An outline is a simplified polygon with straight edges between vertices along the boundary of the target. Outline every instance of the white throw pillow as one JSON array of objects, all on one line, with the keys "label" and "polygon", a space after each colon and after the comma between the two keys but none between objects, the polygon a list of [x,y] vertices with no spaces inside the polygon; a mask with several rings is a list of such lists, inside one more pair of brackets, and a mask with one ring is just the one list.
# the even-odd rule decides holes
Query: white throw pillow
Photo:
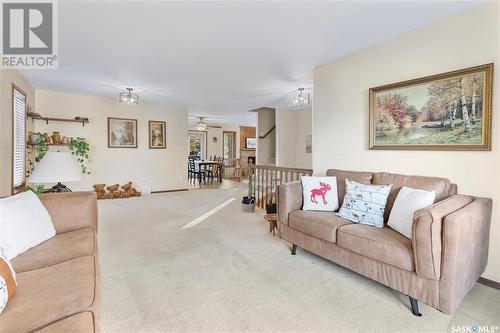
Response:
[{"label": "white throw pillow", "polygon": [[36,194],[31,191],[27,191],[11,197],[0,200],[0,245],[5,249],[8,259],[11,260],[18,255],[54,236],[55,232],[53,223],[46,209],[41,202]]},{"label": "white throw pillow", "polygon": [[434,202],[435,198],[435,191],[428,191],[406,187],[404,185],[399,192],[396,198],[389,217],[388,226],[408,238],[412,239],[412,231],[413,215],[417,210],[431,206]]},{"label": "white throw pillow", "polygon": [[346,193],[344,198],[343,205],[339,212],[340,216],[353,222],[380,227],[384,227],[384,213],[389,193],[392,185],[369,185],[359,183],[346,179]]},{"label": "white throw pillow", "polygon": [[338,210],[339,206],[337,186],[337,182],[336,177],[325,177],[303,176],[301,177],[303,190],[303,210],[326,211],[334,211]]}]

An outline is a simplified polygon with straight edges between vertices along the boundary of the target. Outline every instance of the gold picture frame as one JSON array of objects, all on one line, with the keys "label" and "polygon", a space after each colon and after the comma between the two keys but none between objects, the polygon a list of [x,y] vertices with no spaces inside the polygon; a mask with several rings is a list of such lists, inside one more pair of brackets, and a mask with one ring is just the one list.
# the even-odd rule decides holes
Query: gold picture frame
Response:
[{"label": "gold picture frame", "polygon": [[108,117],[108,148],[137,148],[137,119],[120,118]]},{"label": "gold picture frame", "polygon": [[149,121],[149,130],[148,128],[149,136],[149,149],[166,149],[166,121]]},{"label": "gold picture frame", "polygon": [[377,87],[369,89],[369,150],[491,150],[491,125],[493,70],[494,65],[492,63],[483,65],[425,77]]}]

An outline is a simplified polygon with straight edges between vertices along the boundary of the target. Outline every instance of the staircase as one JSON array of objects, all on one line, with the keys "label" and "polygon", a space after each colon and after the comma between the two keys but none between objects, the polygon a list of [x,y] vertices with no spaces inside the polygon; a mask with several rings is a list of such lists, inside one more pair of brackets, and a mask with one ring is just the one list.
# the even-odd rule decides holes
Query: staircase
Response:
[{"label": "staircase", "polygon": [[276,163],[276,153],[273,153],[268,159],[268,160],[266,164],[271,165],[275,165]]}]

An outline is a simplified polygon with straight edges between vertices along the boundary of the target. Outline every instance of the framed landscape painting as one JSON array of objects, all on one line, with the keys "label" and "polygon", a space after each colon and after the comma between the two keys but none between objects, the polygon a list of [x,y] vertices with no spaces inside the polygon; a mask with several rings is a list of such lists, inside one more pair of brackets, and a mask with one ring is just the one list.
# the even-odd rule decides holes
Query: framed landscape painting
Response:
[{"label": "framed landscape painting", "polygon": [[257,141],[255,137],[246,137],[245,140],[245,148],[248,149],[256,149],[257,145]]},{"label": "framed landscape painting", "polygon": [[378,87],[370,89],[370,149],[411,149],[434,150],[491,150],[491,112],[493,64],[479,66]]},{"label": "framed landscape painting", "polygon": [[152,149],[166,149],[166,122],[164,121],[149,121],[149,148]]},{"label": "framed landscape painting", "polygon": [[108,117],[108,148],[137,148],[137,119],[112,118]]}]

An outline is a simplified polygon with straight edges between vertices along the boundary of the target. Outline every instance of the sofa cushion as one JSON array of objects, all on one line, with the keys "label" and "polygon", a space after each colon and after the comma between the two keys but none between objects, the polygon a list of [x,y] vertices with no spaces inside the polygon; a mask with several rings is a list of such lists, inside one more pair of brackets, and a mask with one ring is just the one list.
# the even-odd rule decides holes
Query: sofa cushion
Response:
[{"label": "sofa cushion", "polygon": [[353,224],[340,227],[337,233],[337,244],[341,247],[361,255],[410,271],[414,271],[414,264],[413,260],[411,240],[407,238],[388,227],[378,228],[370,226],[357,224]]},{"label": "sofa cushion", "polygon": [[93,312],[82,312],[63,319],[56,322],[40,330],[35,331],[41,333],[59,333],[63,332],[80,333],[91,333],[95,332]]},{"label": "sofa cushion", "polygon": [[16,278],[16,274],[7,256],[6,252],[0,244],[0,315],[4,309],[9,301],[14,296],[17,285]]},{"label": "sofa cushion", "polygon": [[346,193],[343,204],[339,212],[340,216],[353,222],[380,227],[384,227],[384,212],[386,205],[388,194],[390,193],[391,185],[369,185],[359,183],[346,179]]},{"label": "sofa cushion", "polygon": [[56,234],[52,220],[47,210],[36,194],[31,191],[27,191],[0,200],[0,243],[5,250],[9,260],[51,238]]},{"label": "sofa cushion", "polygon": [[449,180],[445,178],[436,177],[414,176],[381,172],[373,174],[372,183],[373,184],[387,185],[392,184],[391,191],[388,198],[384,216],[385,222],[387,222],[395,200],[402,186],[429,191],[435,191],[436,196],[435,201],[436,202],[446,198],[449,194],[451,184]]},{"label": "sofa cushion", "polygon": [[95,233],[93,228],[89,227],[73,231],[61,233],[56,235],[50,239],[16,257],[11,261],[16,272],[23,272],[46,267],[72,259],[88,255],[94,254],[96,249],[96,240]]},{"label": "sofa cushion", "polygon": [[18,287],[15,296],[1,315],[0,333],[13,332],[29,332],[40,328],[55,321],[86,310],[93,305],[95,299],[96,279],[96,260],[94,256],[87,256],[63,262],[49,267],[21,273],[17,275]]},{"label": "sofa cushion", "polygon": [[372,173],[368,172],[363,172],[343,170],[333,169],[329,169],[326,173],[327,176],[335,176],[337,179],[338,196],[339,202],[339,206],[342,206],[345,194],[346,193],[345,188],[345,180],[346,178],[353,181],[360,183],[367,184],[371,184],[372,177]]},{"label": "sofa cushion", "polygon": [[338,216],[332,212],[309,211],[297,210],[289,214],[289,226],[294,229],[328,242],[335,243],[337,239],[337,229],[341,226],[351,224],[351,222]]}]

